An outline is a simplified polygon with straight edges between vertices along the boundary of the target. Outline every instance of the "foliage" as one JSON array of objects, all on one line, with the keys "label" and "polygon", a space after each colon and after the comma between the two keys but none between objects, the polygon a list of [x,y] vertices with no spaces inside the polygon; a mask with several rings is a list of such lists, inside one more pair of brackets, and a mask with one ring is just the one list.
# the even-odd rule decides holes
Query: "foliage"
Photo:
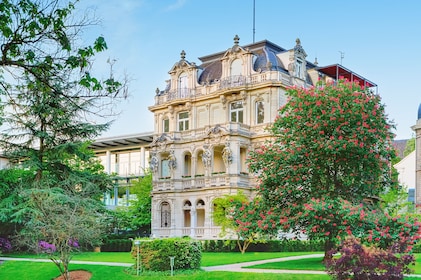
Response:
[{"label": "foliage", "polygon": [[[392,134],[390,130],[392,126],[388,121],[379,96],[362,87],[356,82],[339,79],[334,83],[320,84],[311,88],[290,88],[287,92],[289,100],[279,111],[279,115],[270,129],[274,138],[250,154],[250,170],[259,175],[260,183],[257,189],[258,194],[261,198],[262,217],[260,227],[275,228],[279,225],[293,230],[311,229],[317,225],[317,238],[325,234],[326,253],[332,246],[337,235],[328,233],[332,230],[332,225],[324,220],[340,211],[341,205],[349,203],[349,213],[363,201],[363,207],[378,208],[378,197],[386,188],[394,186],[390,176],[390,161],[395,155],[391,145]],[[332,208],[328,207],[322,221],[309,218],[310,213],[306,212],[306,206],[311,204],[314,208],[316,203],[323,203],[323,197]],[[317,206],[322,211],[324,206]]]},{"label": "foliage", "polygon": [[221,235],[225,236],[234,232],[237,237],[237,246],[242,253],[245,253],[250,244],[262,238],[260,232],[257,222],[260,217],[256,208],[259,202],[258,198],[251,201],[242,193],[240,191],[238,194],[232,195],[226,195],[223,197],[216,198],[214,201],[214,206],[213,219],[216,225],[221,226]]},{"label": "foliage", "polygon": [[12,250],[12,246],[10,240],[9,240],[6,238],[0,237],[0,254],[6,252],[10,252]]},{"label": "foliage", "polygon": [[[96,21],[86,16],[77,21],[74,20],[75,2],[65,2],[58,0],[35,1],[29,0],[3,0],[0,6],[0,12],[2,16],[0,20],[1,55],[0,66],[3,70],[0,77],[2,82],[1,93],[9,95],[14,92],[14,87],[22,82],[22,76],[30,80],[40,88],[49,89],[52,96],[60,96],[68,98],[69,104],[78,99],[85,96],[93,96],[93,91],[98,96],[113,97],[120,94],[124,94],[124,85],[111,76],[102,81],[90,75],[90,69],[94,55],[108,48],[103,37],[98,37],[91,46],[78,46],[79,39],[78,35],[88,26],[96,23]],[[4,72],[11,74],[5,77]],[[68,89],[72,89],[72,94]]]},{"label": "foliage", "polygon": [[64,277],[68,279],[68,263],[75,248],[75,241],[84,245],[100,242],[104,209],[99,200],[100,195],[108,188],[111,182],[89,148],[89,141],[99,136],[110,124],[96,124],[91,120],[95,117],[105,117],[105,111],[117,97],[125,97],[126,92],[125,83],[113,78],[113,73],[105,80],[98,79],[90,74],[94,56],[107,48],[104,38],[99,36],[91,46],[79,46],[80,40],[79,36],[87,27],[95,22],[86,16],[76,20],[74,3],[60,0],[35,1],[31,0],[5,0],[0,3],[0,42],[1,46],[0,75],[0,106],[3,110],[2,119],[5,128],[0,135],[0,147],[15,168],[1,173],[8,175],[0,183],[6,192],[0,194],[0,218],[1,222],[16,223],[22,227],[17,238],[26,246],[35,250],[39,249],[40,241],[55,247],[56,251],[50,250],[51,258],[59,268]]},{"label": "foliage", "polygon": [[[199,241],[195,241],[188,238],[167,238],[169,239],[140,240],[139,250],[141,259],[140,261],[142,270],[151,271],[163,271],[170,270],[170,257],[175,257],[174,262],[174,269],[178,270],[181,269],[199,269],[201,261],[201,244]],[[132,256],[136,259],[135,264],[137,264],[137,247],[133,245],[132,252]]]},{"label": "foliage", "polygon": [[[257,241],[251,244],[247,249],[248,252],[309,252],[324,251],[324,245],[321,241],[315,240],[303,240],[285,239],[280,240],[273,240]],[[236,240],[203,240],[202,243],[203,252],[234,252],[239,250]]]},{"label": "foliage", "polygon": [[405,157],[415,150],[416,141],[415,137],[412,137],[410,140],[409,138],[407,142],[403,153],[404,157]]},{"label": "foliage", "polygon": [[132,193],[136,194],[137,199],[135,201],[131,201],[131,205],[127,208],[130,216],[130,224],[129,228],[134,229],[140,228],[145,226],[150,227],[151,223],[151,212],[152,202],[151,193],[153,185],[152,184],[152,174],[148,173],[142,178],[134,182],[131,188]]},{"label": "foliage", "polygon": [[357,280],[370,279],[376,280],[387,279],[403,279],[403,275],[411,272],[409,265],[416,263],[413,255],[405,254],[397,254],[397,252],[393,246],[386,249],[382,249],[375,246],[366,246],[354,237],[350,237],[345,239],[339,250],[334,250],[329,253],[333,255],[339,252],[341,257],[337,258],[328,258],[326,265],[328,273],[338,280],[353,279]]},{"label": "foliage", "polygon": [[132,248],[132,241],[128,239],[113,239],[107,238],[103,243],[101,246],[101,251],[104,252],[130,252]]},{"label": "foliage", "polygon": [[70,260],[73,252],[80,250],[80,246],[95,246],[101,243],[103,219],[103,207],[98,200],[79,196],[80,195],[69,195],[62,187],[58,186],[57,187],[48,189],[32,188],[21,191],[21,195],[26,203],[15,209],[22,218],[20,219],[27,221],[27,225],[19,232],[16,239],[21,245],[39,253],[47,253],[49,257],[59,269],[62,275],[67,275]]},{"label": "foliage", "polygon": [[408,191],[405,187],[399,186],[396,188],[390,189],[389,191],[384,193],[380,195],[381,201],[381,206],[382,210],[388,213],[389,215],[394,216],[401,215],[405,213],[410,213],[414,211],[414,207],[412,202],[408,201]]}]

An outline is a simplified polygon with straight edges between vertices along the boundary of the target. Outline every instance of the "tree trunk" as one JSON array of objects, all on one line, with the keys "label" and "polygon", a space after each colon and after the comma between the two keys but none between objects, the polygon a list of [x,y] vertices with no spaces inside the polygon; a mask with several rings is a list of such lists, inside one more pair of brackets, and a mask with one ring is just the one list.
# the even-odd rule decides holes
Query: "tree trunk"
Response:
[{"label": "tree trunk", "polygon": [[324,257],[323,262],[325,262],[332,259],[332,255],[329,252],[334,248],[334,244],[336,244],[330,239],[329,239],[325,241],[324,248]]}]

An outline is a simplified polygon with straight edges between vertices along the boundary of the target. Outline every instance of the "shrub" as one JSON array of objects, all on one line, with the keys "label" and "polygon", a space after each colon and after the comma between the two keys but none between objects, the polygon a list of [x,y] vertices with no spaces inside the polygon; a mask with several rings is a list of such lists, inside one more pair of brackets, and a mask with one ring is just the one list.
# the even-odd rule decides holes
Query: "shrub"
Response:
[{"label": "shrub", "polygon": [[[170,264],[170,257],[175,257],[174,262],[174,269],[199,269],[201,261],[201,251],[202,247],[200,241],[195,241],[189,238],[167,238],[169,239],[141,240],[139,247],[141,269],[151,271],[166,271],[171,269]],[[135,264],[137,264],[137,247],[133,245],[132,254],[135,260]]]},{"label": "shrub", "polygon": [[[324,250],[324,246],[323,242],[315,240],[304,240],[285,239],[281,240],[272,240],[264,241],[253,243],[248,247],[247,251],[252,252],[301,252],[322,251]],[[235,240],[204,240],[203,243],[203,252],[234,252],[239,251]]]},{"label": "shrub", "polygon": [[4,238],[0,237],[0,253],[9,252],[13,249],[12,248],[10,241],[6,238]]},{"label": "shrub", "polygon": [[[403,275],[412,271],[407,267],[415,262],[413,255],[409,254],[397,254],[399,243],[387,249],[383,249],[373,246],[368,246],[361,244],[359,240],[354,237],[349,237],[343,241],[339,249],[333,250],[329,252],[331,258],[326,258],[326,268],[328,273],[334,277],[334,279],[343,280],[347,279],[362,280],[364,279],[377,280],[387,279],[392,280],[403,279]],[[338,252],[342,255],[338,258],[332,257]]]},{"label": "shrub", "polygon": [[104,252],[130,252],[131,250],[132,245],[132,241],[128,239],[106,239],[108,240],[104,240],[104,244],[102,245],[101,246],[101,251]]}]

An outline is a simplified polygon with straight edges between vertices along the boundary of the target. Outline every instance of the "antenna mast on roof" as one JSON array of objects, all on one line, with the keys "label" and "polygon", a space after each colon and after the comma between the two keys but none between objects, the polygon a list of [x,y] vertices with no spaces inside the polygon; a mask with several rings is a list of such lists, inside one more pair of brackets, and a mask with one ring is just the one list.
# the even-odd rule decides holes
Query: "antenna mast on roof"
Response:
[{"label": "antenna mast on roof", "polygon": [[339,51],[341,56],[340,64],[342,65],[342,63],[344,56],[345,53],[341,51]]},{"label": "antenna mast on roof", "polygon": [[255,43],[255,0],[253,0],[253,43]]}]

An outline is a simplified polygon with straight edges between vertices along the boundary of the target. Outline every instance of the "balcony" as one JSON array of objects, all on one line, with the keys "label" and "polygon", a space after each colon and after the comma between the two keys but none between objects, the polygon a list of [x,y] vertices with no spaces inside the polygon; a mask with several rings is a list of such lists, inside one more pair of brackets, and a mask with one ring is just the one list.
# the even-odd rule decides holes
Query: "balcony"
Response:
[{"label": "balcony", "polygon": [[292,85],[292,81],[290,76],[288,74],[276,71],[269,71],[267,72],[254,74],[250,76],[244,76],[240,75],[228,77],[218,80],[210,85],[206,85],[200,86],[195,89],[190,89],[186,88],[171,91],[155,96],[155,105],[160,105],[164,104],[168,102],[180,101],[181,102],[190,100],[192,98],[212,94],[218,91],[223,90],[255,86],[262,83],[279,82],[287,86]]}]

